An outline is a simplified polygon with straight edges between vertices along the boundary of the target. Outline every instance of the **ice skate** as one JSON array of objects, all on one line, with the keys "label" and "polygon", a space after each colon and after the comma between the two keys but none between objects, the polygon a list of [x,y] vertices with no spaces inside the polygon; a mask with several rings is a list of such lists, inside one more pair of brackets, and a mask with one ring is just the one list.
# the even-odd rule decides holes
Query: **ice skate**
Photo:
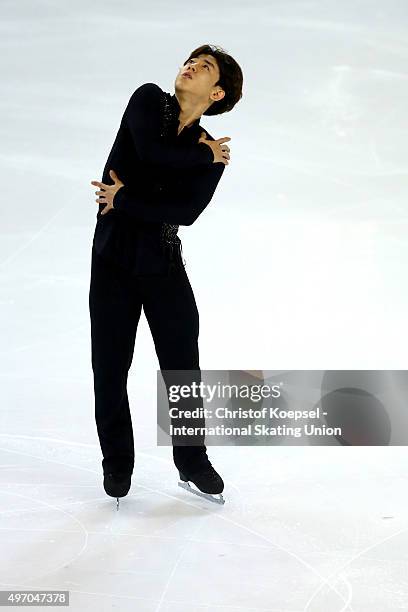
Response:
[{"label": "ice skate", "polygon": [[104,487],[105,491],[109,496],[116,497],[117,501],[117,510],[119,510],[119,498],[126,496],[130,488],[131,484],[131,475],[122,473],[114,473],[111,472],[104,474]]},{"label": "ice skate", "polygon": [[[224,484],[220,475],[210,466],[187,477],[183,472],[179,471],[180,479],[178,486],[194,494],[214,503],[222,504],[226,503],[221,493],[224,488]],[[191,487],[190,482],[194,484],[198,489]]]}]

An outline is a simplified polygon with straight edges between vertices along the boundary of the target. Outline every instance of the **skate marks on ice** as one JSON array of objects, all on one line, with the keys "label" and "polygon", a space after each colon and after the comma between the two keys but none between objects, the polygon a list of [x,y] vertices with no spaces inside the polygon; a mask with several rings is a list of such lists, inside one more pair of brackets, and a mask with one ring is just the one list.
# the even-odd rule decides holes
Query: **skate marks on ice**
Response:
[{"label": "skate marks on ice", "polygon": [[[223,521],[238,529],[243,531],[267,543],[267,548],[279,550],[292,558],[319,579],[320,582],[305,605],[304,612],[312,612],[312,603],[316,603],[316,597],[326,588],[333,592],[339,600],[341,610],[352,612],[351,602],[352,590],[345,574],[346,569],[356,560],[382,544],[407,532],[408,529],[402,529],[381,539],[365,547],[344,563],[335,571],[325,576],[317,569],[300,555],[292,551],[287,547],[279,545],[258,529],[253,529],[247,525],[232,519],[231,514],[227,515],[225,509],[230,509],[236,513],[242,499],[238,495],[236,500],[232,496],[230,503],[225,506],[222,513],[217,511],[215,504],[209,504],[206,500],[182,499],[176,495],[170,495],[164,491],[137,483],[133,481],[131,485],[155,495],[175,501],[175,510],[180,503],[184,508],[198,509],[208,517],[215,515],[215,522]],[[97,533],[87,529],[83,521],[73,516],[62,507],[74,507],[78,505],[82,507],[98,504],[102,501],[107,501],[105,508],[109,505],[110,500],[104,495],[92,500],[65,503],[57,505],[42,501],[32,497],[18,493],[16,497],[31,500],[37,507],[2,511],[1,516],[17,514],[22,512],[56,511],[68,517],[79,526],[83,536],[78,552],[70,558],[70,560],[56,566],[52,570],[37,576],[30,576],[29,580],[43,579],[68,563],[73,564],[83,555],[87,548],[89,533]],[[1,447],[4,452],[70,468],[95,474],[98,479],[102,476],[98,471],[88,468],[57,460],[53,458],[39,456],[34,454]],[[157,538],[159,540],[178,542],[181,538],[174,538],[164,535],[155,535],[151,533],[147,537]],[[200,540],[191,535],[189,542],[204,545],[209,543],[208,538]],[[236,546],[243,546],[249,549],[262,548],[253,543],[236,542]],[[213,540],[210,538],[211,545],[232,544],[219,537]],[[95,485],[71,485],[74,487],[78,486],[82,488],[102,489],[102,483]],[[172,465],[170,461],[144,453],[140,453],[146,456]],[[174,578],[180,565],[182,556],[181,554],[177,565],[173,567],[172,576]],[[15,586],[23,587],[21,583],[5,583],[1,583],[4,588]],[[230,496],[231,488],[235,489],[239,492],[240,488],[226,482],[226,487]],[[113,520],[116,514],[113,503],[110,515]],[[338,589],[342,585],[343,592],[346,588],[347,595],[340,593]],[[176,487],[176,472],[171,486]],[[3,488],[3,492],[10,496],[14,494]],[[171,583],[170,577],[166,585],[166,593]],[[115,524],[112,520],[111,527],[112,534]],[[138,536],[131,532],[125,532],[130,536]],[[52,482],[42,485],[52,487]],[[30,588],[32,585],[26,583],[25,588]],[[152,601],[148,598],[139,598],[141,600]],[[127,497],[139,497],[133,494]],[[166,605],[172,602],[166,599]],[[63,487],[69,487],[69,484],[64,484]],[[132,507],[127,504],[127,510]],[[61,530],[62,534],[68,530]],[[78,593],[85,592],[78,589]],[[121,536],[126,535],[122,531]],[[247,511],[246,515],[251,513]],[[196,515],[193,520],[196,521]],[[163,602],[163,596],[160,601]]]},{"label": "skate marks on ice", "polygon": [[166,594],[177,571],[185,553],[188,547],[191,543],[196,542],[193,538],[197,533],[201,531],[203,522],[209,516],[203,516],[200,521],[198,518],[197,522],[193,523],[193,528],[190,535],[185,540],[185,544],[178,555],[170,571],[167,579],[165,583],[156,608],[154,612],[159,612],[161,608],[163,603],[169,603],[169,599],[165,602],[165,598]]},{"label": "skate marks on ice", "polygon": [[[236,528],[241,529],[267,542],[269,547],[277,549],[293,558],[319,578],[323,585],[326,584],[346,603],[341,594],[336,588],[329,584],[325,577],[315,568],[311,564],[304,560],[297,554],[284,547],[277,544],[263,534],[217,512],[212,512],[213,508],[208,508],[208,502],[202,502],[199,507],[200,511],[204,511],[207,517],[211,516],[215,514],[217,518],[223,520]],[[84,536],[84,540],[80,550],[72,559],[56,566],[51,570],[36,576],[30,576],[29,581],[43,579],[48,575],[53,573],[66,565],[77,561],[87,548],[89,532],[83,522],[62,509],[60,506],[43,502],[42,507],[58,511],[66,515],[76,522],[80,526]],[[67,463],[46,457],[38,456],[20,451],[15,451],[5,448],[0,448],[5,452],[21,455],[43,461],[93,473],[100,477],[99,471]],[[197,508],[196,504],[145,485],[135,484],[138,488],[149,491],[156,495],[174,500],[177,504]],[[168,589],[172,578],[175,574],[182,557],[181,553],[166,584],[166,590]],[[17,586],[22,587],[21,583],[11,583],[1,582],[0,584],[5,587]],[[21,497],[30,499],[34,502],[39,501],[32,497],[16,494]],[[83,503],[99,503],[100,499],[106,499],[106,495],[104,498]],[[28,588],[33,585],[27,584],[25,586]],[[199,539],[193,541],[199,543]],[[203,545],[207,541],[202,541]],[[171,603],[167,599],[167,603]]]},{"label": "skate marks on ice", "polygon": [[[58,571],[65,566],[72,564],[84,553],[88,545],[89,532],[82,521],[59,506],[20,493],[12,492],[2,489],[1,491],[2,495],[8,495],[12,497],[16,497],[28,500],[66,516],[69,520],[78,524],[84,536],[82,545],[78,553],[71,558],[58,565],[53,566],[51,570],[44,573],[31,576],[25,579],[29,582],[38,581],[44,578],[50,574]],[[1,582],[2,587],[22,586],[18,583],[11,583]],[[0,526],[0,530],[4,529]],[[9,528],[4,528],[6,530]]]},{"label": "skate marks on ice", "polygon": [[57,217],[66,209],[70,206],[68,204],[61,207],[48,219],[46,223],[39,228],[32,236],[20,245],[12,252],[3,259],[0,263],[0,270],[12,262],[22,253],[30,247],[37,239],[41,237],[52,224]]}]

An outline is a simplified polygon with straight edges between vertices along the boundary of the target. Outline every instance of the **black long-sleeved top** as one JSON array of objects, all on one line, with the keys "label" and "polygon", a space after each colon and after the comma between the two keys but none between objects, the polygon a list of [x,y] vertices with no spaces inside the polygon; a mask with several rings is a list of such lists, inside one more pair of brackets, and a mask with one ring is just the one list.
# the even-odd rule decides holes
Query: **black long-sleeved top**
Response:
[{"label": "black long-sleeved top", "polygon": [[[185,127],[178,136],[180,107],[176,96],[163,91],[155,83],[145,83],[133,93],[126,108],[116,137],[103,172],[102,182],[109,185],[113,182],[109,175],[109,170],[113,169],[125,185],[116,193],[113,204],[114,208],[104,215],[100,213],[107,204],[99,204],[93,246],[100,255],[130,270],[135,274],[153,274],[166,272],[169,262],[162,248],[161,238],[164,226],[171,223],[176,232],[178,225],[191,225],[203,211],[211,200],[225,167],[222,162],[213,163],[213,153],[208,145],[197,142],[203,130],[199,118],[189,127]],[[207,131],[207,139],[215,140]]]}]

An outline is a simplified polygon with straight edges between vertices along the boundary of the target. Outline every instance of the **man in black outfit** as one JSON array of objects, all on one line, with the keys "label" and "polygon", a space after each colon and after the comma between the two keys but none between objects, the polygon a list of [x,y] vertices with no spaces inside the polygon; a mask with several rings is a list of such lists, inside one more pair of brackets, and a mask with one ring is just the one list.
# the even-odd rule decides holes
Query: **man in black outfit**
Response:
[{"label": "man in black outfit", "polygon": [[[137,325],[143,308],[152,334],[161,370],[186,370],[200,372],[198,343],[199,316],[194,296],[184,265],[181,242],[177,235],[178,225],[191,225],[209,204],[230,157],[227,137],[216,140],[200,127],[201,114],[218,114],[231,110],[242,95],[242,72],[235,60],[218,47],[204,45],[193,51],[180,69],[175,81],[175,94],[171,95],[152,82],[141,85],[131,96],[103,172],[102,182],[94,181],[99,208],[92,248],[91,278],[89,296],[95,400],[95,418],[103,457],[104,487],[109,496],[120,497],[127,494],[134,466],[134,442],[127,390],[127,379],[133,356]],[[225,484],[208,459],[204,443],[192,446],[173,446],[173,459],[183,481],[191,480],[204,493],[221,493]]]}]

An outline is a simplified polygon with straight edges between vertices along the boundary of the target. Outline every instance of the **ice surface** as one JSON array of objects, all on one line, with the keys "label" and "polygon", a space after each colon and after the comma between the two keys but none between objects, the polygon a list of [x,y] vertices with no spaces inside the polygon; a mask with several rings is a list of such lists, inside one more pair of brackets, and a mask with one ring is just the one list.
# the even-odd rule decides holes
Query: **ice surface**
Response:
[{"label": "ice surface", "polygon": [[119,505],[103,492],[99,445],[94,420],[88,303],[91,245],[97,210],[91,179],[99,179],[130,94],[143,82],[154,81],[173,93],[176,71],[192,49],[205,42],[222,45],[240,62],[244,72],[244,96],[232,113],[201,121],[214,137],[230,136],[231,162],[209,207],[192,227],[180,229],[188,272],[200,313],[201,366],[208,369],[405,369],[407,364],[407,191],[408,7],[404,0],[228,2],[199,4],[71,1],[63,3],[3,0],[0,7],[2,220],[0,232],[0,373],[2,386],[0,420],[0,589],[69,589],[72,610],[160,612],[395,612],[408,609],[407,464],[405,448],[327,448],[321,447],[211,448],[211,460],[225,479],[225,505],[219,507],[179,489],[170,449],[155,447],[155,389],[157,361],[146,320],[140,322],[128,388],[135,432],[136,464],[130,493]]}]

